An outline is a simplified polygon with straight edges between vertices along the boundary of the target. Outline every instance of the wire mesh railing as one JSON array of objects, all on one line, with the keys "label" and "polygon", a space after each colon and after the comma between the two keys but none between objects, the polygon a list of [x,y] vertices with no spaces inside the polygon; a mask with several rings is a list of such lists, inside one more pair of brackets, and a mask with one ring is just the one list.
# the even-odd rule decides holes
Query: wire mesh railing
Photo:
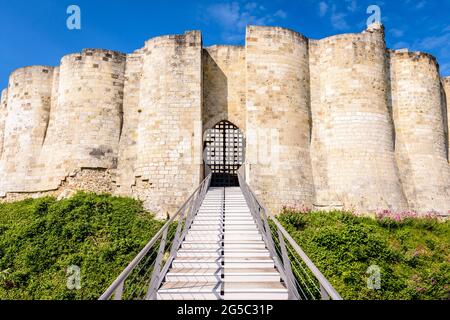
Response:
[{"label": "wire mesh railing", "polygon": [[211,175],[209,175],[200,185],[178,211],[158,232],[133,260],[122,272],[106,291],[102,295],[98,300],[155,300],[157,296],[157,291],[170,267],[202,203],[211,184]]},{"label": "wire mesh railing", "polygon": [[342,300],[341,296],[337,292],[295,241],[276,219],[268,215],[268,212],[250,188],[240,173],[239,176],[239,183],[247,203],[261,233],[268,249],[283,280],[289,292],[289,299],[296,300]]}]

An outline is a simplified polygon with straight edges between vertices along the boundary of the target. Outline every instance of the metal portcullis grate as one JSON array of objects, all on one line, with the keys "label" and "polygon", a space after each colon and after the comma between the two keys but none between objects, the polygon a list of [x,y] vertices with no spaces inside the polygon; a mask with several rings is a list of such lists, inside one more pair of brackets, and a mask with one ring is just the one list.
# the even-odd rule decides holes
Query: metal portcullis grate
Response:
[{"label": "metal portcullis grate", "polygon": [[205,160],[206,164],[212,172],[213,176],[212,181],[212,187],[235,186],[239,185],[237,174],[237,172],[243,164],[245,160],[245,140],[242,131],[235,125],[228,121],[222,121],[206,132],[205,147]]}]

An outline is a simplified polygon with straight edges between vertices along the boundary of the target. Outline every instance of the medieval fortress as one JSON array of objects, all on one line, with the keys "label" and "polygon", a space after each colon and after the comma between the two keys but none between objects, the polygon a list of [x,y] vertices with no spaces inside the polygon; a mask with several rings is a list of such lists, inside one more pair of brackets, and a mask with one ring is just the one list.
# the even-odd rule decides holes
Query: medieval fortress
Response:
[{"label": "medieval fortress", "polygon": [[249,183],[264,203],[275,213],[283,206],[308,206],[316,209],[349,208],[365,211],[382,209],[450,212],[449,126],[450,78],[441,79],[436,58],[426,53],[387,50],[383,26],[375,23],[362,33],[339,35],[319,40],[311,40],[294,31],[276,27],[248,26],[245,46],[215,46],[204,48],[200,32],[194,31],[181,35],[157,37],[146,42],[145,47],[130,54],[94,49],[64,56],[59,67],[35,66],[18,69],[10,75],[8,88],[2,91],[0,110],[0,198],[5,201],[48,195],[63,197],[78,189],[132,196],[143,200],[147,208],[159,214],[173,213],[197,187],[205,175],[203,135],[221,121],[226,120],[239,127],[245,137],[245,163],[242,169]]}]

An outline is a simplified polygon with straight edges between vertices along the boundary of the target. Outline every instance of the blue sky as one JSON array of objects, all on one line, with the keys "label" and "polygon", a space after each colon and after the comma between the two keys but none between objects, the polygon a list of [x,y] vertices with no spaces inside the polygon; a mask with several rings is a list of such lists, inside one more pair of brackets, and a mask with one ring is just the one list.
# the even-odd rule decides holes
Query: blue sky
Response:
[{"label": "blue sky", "polygon": [[[450,0],[329,0],[317,1],[313,0],[227,1],[198,1],[108,0],[38,0],[0,0],[0,88],[6,87],[9,74],[19,67],[31,65],[58,65],[61,57],[66,54],[80,51],[84,48],[102,48],[130,52],[143,46],[144,41],[157,35],[182,33],[186,30],[202,30],[205,46],[216,44],[243,44],[246,24],[281,26],[294,29],[308,37],[317,39],[340,33],[359,32],[364,29],[368,16],[366,12],[368,5],[375,4],[380,6],[382,19],[387,31],[387,43],[390,48],[400,48],[407,47],[412,50],[426,51],[436,56],[441,66],[442,75],[450,76]],[[69,31],[66,26],[66,9],[71,3],[81,7],[82,29]]]}]

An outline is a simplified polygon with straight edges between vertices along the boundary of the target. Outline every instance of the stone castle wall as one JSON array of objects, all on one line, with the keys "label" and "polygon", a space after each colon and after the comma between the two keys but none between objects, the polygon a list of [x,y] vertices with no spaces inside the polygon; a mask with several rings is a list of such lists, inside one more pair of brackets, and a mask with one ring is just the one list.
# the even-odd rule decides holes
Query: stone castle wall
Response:
[{"label": "stone castle wall", "polygon": [[124,195],[130,195],[132,192],[132,188],[136,183],[135,170],[138,154],[138,131],[140,112],[142,112],[139,101],[143,62],[143,55],[140,50],[128,55],[127,54],[126,66],[124,78],[123,123],[119,147],[119,158],[117,176],[115,180],[117,184],[117,193]]},{"label": "stone castle wall", "polygon": [[445,104],[445,108],[447,113],[447,124],[448,122],[447,130],[448,144],[447,142],[448,152],[448,157],[450,161],[450,77],[447,77],[442,79],[443,87],[443,104]]},{"label": "stone castle wall", "polygon": [[203,125],[205,130],[211,128],[222,120],[226,119],[245,131],[246,125],[246,95],[245,86],[246,82],[245,75],[241,70],[245,70],[245,48],[237,46],[214,46],[204,49],[203,55]]},{"label": "stone castle wall", "polygon": [[428,210],[431,203],[433,204],[433,209],[443,212],[448,212],[450,205],[450,168],[448,164],[448,129],[447,115],[441,99],[441,84],[438,65],[434,57],[423,53],[399,51],[395,51],[390,54],[391,81],[392,85],[392,103],[394,123],[396,128],[396,152],[404,188],[411,209],[421,211]]},{"label": "stone castle wall", "polygon": [[7,101],[8,91],[9,90],[5,89],[1,91],[0,102],[0,160],[3,152],[4,135],[4,131],[5,121],[7,113]]},{"label": "stone castle wall", "polygon": [[[131,193],[145,202],[147,208],[153,211],[174,213],[180,204],[180,200],[187,198],[200,182],[201,178],[202,126],[202,40],[199,32],[189,32],[183,35],[158,37],[147,42],[137,61],[142,61],[142,68],[137,80],[133,66],[127,69],[130,73],[126,88],[127,94],[125,119],[131,122],[126,124],[125,129],[132,131],[123,133],[136,144],[135,149],[128,151],[136,157],[122,159],[126,165],[131,166],[135,180],[131,188]],[[137,137],[133,139],[133,130],[137,130]],[[135,90],[139,82],[139,97]],[[121,157],[118,165],[123,166]],[[130,177],[121,174],[126,180]],[[121,143],[130,143],[126,140]],[[126,164],[131,161],[135,164]],[[129,183],[133,181],[123,181]]]},{"label": "stone castle wall", "polygon": [[311,85],[312,97],[311,106],[313,126],[312,151],[316,192],[317,192],[316,205],[320,207],[338,206],[374,209],[389,208],[402,211],[408,207],[402,188],[395,157],[393,136],[394,130],[392,120],[388,106],[388,83],[386,49],[383,28],[375,28],[359,34],[340,35],[317,41],[310,42],[312,80]]},{"label": "stone castle wall", "polygon": [[0,166],[0,171],[2,175],[0,182],[0,191],[16,192],[23,191],[29,191],[30,187],[27,180],[30,175],[33,168],[38,167],[38,161],[41,147],[45,138],[50,112],[52,94],[53,72],[53,67],[35,66],[18,69],[12,73],[9,79],[8,95],[6,101],[6,116],[3,116],[3,151],[1,155]]},{"label": "stone castle wall", "polygon": [[146,207],[162,216],[175,212],[204,177],[202,136],[206,130],[225,119],[238,126],[246,135],[246,179],[274,214],[283,206],[312,206],[319,209],[344,207],[370,211],[384,209],[448,212],[450,208],[449,133],[450,78],[440,79],[436,60],[426,54],[387,50],[383,26],[373,25],[361,33],[334,36],[320,40],[311,40],[294,31],[275,27],[248,27],[245,46],[214,46],[203,49],[200,31],[191,31],[182,35],[157,37],[146,42],[144,47],[130,54],[92,49],[63,57],[59,67],[38,66],[19,69],[11,75],[8,88],[2,91],[0,105],[0,196],[5,201],[48,195],[63,197],[78,189],[132,196],[144,201]]},{"label": "stone castle wall", "polygon": [[296,32],[280,28],[260,27],[248,27],[246,41],[247,123],[246,127],[247,137],[247,164],[246,171],[247,179],[257,195],[261,196],[267,206],[272,210],[279,210],[280,204],[291,206],[301,203],[311,206],[314,200],[314,190],[309,146],[311,127],[309,105],[309,67],[308,40]]},{"label": "stone castle wall", "polygon": [[85,50],[80,54],[66,55],[61,61],[61,67],[55,68],[38,66],[20,69],[12,74],[9,82],[8,97],[6,118],[4,122],[5,151],[0,158],[0,170],[5,178],[0,180],[0,194],[50,191],[58,189],[66,178],[77,170],[86,168],[101,169],[109,169],[117,167],[119,142],[122,118],[123,80],[125,61],[125,55],[107,50]]},{"label": "stone castle wall", "polygon": [[[117,167],[118,151],[121,127],[125,55],[116,52],[104,50],[85,50],[80,54],[73,54],[66,56],[62,59],[55,90],[55,95],[47,131],[47,135],[43,145],[40,160],[47,175],[54,178],[44,188],[38,186],[36,192],[40,189],[49,190],[59,186],[61,180],[78,168],[96,168],[107,169]],[[41,176],[41,172],[36,172],[37,176]],[[42,180],[43,185],[47,184]]]}]

